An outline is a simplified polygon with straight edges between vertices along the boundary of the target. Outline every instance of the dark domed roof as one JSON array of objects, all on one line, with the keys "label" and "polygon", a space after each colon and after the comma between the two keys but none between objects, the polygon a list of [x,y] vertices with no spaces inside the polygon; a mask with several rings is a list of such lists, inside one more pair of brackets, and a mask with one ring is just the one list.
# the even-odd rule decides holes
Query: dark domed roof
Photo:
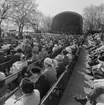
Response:
[{"label": "dark domed roof", "polygon": [[81,15],[77,13],[68,11],[64,12],[58,14],[54,17],[52,22],[51,29],[53,32],[58,32],[61,33],[59,32],[68,33],[75,33],[79,34],[82,33],[83,23],[83,19]]}]

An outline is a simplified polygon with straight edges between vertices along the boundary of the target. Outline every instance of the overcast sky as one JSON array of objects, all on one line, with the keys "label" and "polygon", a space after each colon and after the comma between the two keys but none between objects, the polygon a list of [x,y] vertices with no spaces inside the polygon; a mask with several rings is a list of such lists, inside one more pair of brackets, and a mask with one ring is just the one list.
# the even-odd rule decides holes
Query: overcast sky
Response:
[{"label": "overcast sky", "polygon": [[46,15],[54,16],[55,15],[58,13],[65,11],[72,11],[82,14],[83,12],[83,8],[92,4],[96,5],[100,5],[98,4],[104,3],[104,0],[38,0],[38,5],[39,5],[38,9],[44,13]]}]

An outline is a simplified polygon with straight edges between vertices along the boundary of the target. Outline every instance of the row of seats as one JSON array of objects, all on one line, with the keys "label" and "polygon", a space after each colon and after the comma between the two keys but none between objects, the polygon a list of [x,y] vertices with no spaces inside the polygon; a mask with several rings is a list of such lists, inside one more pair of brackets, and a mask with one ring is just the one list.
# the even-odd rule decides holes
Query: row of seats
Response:
[{"label": "row of seats", "polygon": [[[17,73],[12,75],[12,76],[8,77],[8,78],[1,82],[2,85],[1,85],[1,88],[2,86],[6,85],[12,82],[15,79],[17,78],[20,72]],[[56,83],[54,86],[52,86],[53,88],[51,89],[51,92],[54,89],[54,87],[56,87],[56,86],[59,82],[63,76],[64,77],[65,72],[59,77],[58,81]],[[51,54],[51,56],[49,57],[54,58],[56,55],[59,54],[59,52],[61,52],[63,48],[66,47],[65,46],[59,50],[60,50],[56,51],[57,53]],[[71,63],[73,62],[74,64],[77,63],[75,61],[77,57],[74,57],[73,60]],[[19,87],[16,88],[11,94],[12,95],[16,92],[16,90],[18,90]],[[22,70],[22,73],[24,71],[26,72],[26,70]],[[3,98],[1,100],[3,99],[3,100],[7,99],[7,97],[5,99]],[[79,50],[76,55],[78,55]],[[70,66],[68,66],[68,69]],[[48,94],[51,93],[49,92]],[[34,65],[34,63],[33,64]],[[42,59],[43,60],[43,59]],[[39,61],[40,62],[40,61]],[[74,61],[74,62],[73,61]],[[36,63],[36,62],[35,62]],[[32,65],[32,64],[31,64]],[[72,65],[72,64],[71,64]],[[28,70],[29,70],[29,69]]]},{"label": "row of seats", "polygon": [[83,45],[85,38],[86,37],[84,37],[81,42],[78,49],[77,50],[71,61],[67,66],[65,71],[61,74],[57,81],[48,92],[44,98],[43,96],[43,100],[42,98],[40,105],[53,105],[54,101],[55,103],[55,104],[59,105],[58,104],[62,96],[66,86],[70,78],[75,66],[77,62],[78,57],[80,52],[81,46]]},{"label": "row of seats", "polygon": [[[39,62],[43,61],[44,58],[42,58],[42,59],[33,63],[28,66],[28,69],[23,69],[25,70],[19,71],[19,72],[12,75],[11,75],[4,80],[0,82],[0,86],[2,87],[9,84],[17,78],[18,78],[19,75],[20,77],[19,73],[20,75],[22,71],[23,73],[21,74],[27,73],[25,72],[29,72],[27,71],[31,69],[29,68],[33,66],[31,65],[35,65],[38,61]],[[15,93],[17,89],[18,90],[19,89],[18,86],[15,90],[10,93],[10,95],[6,96],[9,97]],[[63,49],[63,47],[64,49],[66,45],[64,46],[57,51],[56,52],[58,55]],[[49,55],[51,56],[49,57],[53,58],[56,54],[54,53]],[[4,100],[3,96],[0,100],[4,101],[2,100]],[[6,99],[8,98],[4,98]]]}]

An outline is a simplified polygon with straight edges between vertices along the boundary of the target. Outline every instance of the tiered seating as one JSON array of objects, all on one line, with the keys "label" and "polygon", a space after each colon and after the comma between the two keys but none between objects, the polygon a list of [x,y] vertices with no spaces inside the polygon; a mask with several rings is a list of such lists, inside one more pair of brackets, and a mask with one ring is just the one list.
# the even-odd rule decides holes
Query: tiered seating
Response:
[{"label": "tiered seating", "polygon": [[66,69],[60,76],[57,81],[48,92],[45,97],[43,97],[42,101],[41,99],[41,104],[39,105],[53,105],[54,101],[56,105],[57,104],[58,105],[59,102],[62,96],[66,86],[69,80],[75,66],[77,61],[81,46],[82,46],[84,42],[83,39],[79,46],[79,48],[78,48],[76,53],[72,59],[71,61],[66,68]]},{"label": "tiered seating", "polygon": [[[2,88],[6,85],[10,84],[12,82],[20,76],[19,74],[23,73],[21,74],[23,74],[29,71],[31,67],[32,69],[33,65],[34,67],[36,63],[37,64],[39,62],[43,61],[44,58],[43,58],[38,61],[31,63],[33,64],[28,65],[27,69],[23,69],[22,71],[19,71],[16,73],[7,77],[6,79],[0,82],[0,88]],[[18,86],[16,89],[12,91],[9,95],[5,95],[5,96],[0,99],[0,102],[4,101],[4,97],[5,97],[5,101],[6,100],[12,95],[20,88]],[[48,55],[48,56],[52,58],[56,56],[54,55],[56,55],[60,53],[62,53],[60,52],[64,49],[66,45],[56,51],[56,53]],[[57,54],[57,52],[58,52],[58,53]]]},{"label": "tiered seating", "polygon": [[[50,99],[50,95],[54,92],[52,91],[56,91],[56,90],[60,92],[60,90],[64,90],[67,84],[67,80],[68,81],[74,67],[76,63],[78,56],[80,49],[79,51],[80,48],[80,46],[76,53],[71,62],[66,68],[65,72],[62,73],[60,77],[59,77],[57,81],[52,87],[44,98],[42,99],[41,104],[46,103],[46,99],[47,100],[49,101]],[[4,80],[0,82],[0,86],[1,88],[4,87],[4,86],[9,84],[17,78],[18,78],[19,74],[23,73],[21,74],[23,74],[27,72],[29,72],[27,71],[31,69],[29,68],[33,66],[38,62],[44,61],[42,60],[45,58],[42,58],[42,59],[29,65],[28,68],[18,72],[12,75],[11,75]],[[4,102],[16,92],[20,87],[18,87],[12,91],[9,95],[6,95],[0,99],[0,103]],[[57,52],[49,55],[51,59],[52,58],[53,58],[63,50],[63,47],[64,49],[66,45],[64,46],[60,49],[56,51]],[[63,89],[59,87],[60,85],[61,84],[65,84],[63,85],[64,89]],[[81,47],[82,43],[82,41],[80,45]]]}]

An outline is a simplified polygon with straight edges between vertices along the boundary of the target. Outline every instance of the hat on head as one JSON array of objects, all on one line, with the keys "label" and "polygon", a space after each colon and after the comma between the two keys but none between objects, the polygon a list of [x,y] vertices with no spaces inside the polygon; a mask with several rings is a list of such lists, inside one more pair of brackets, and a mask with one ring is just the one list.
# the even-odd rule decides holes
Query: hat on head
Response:
[{"label": "hat on head", "polygon": [[63,57],[62,55],[59,55],[55,57],[56,60],[61,61],[62,61]]},{"label": "hat on head", "polygon": [[45,63],[52,66],[53,64],[53,62],[51,58],[47,58],[44,60],[44,64]]},{"label": "hat on head", "polygon": [[4,80],[6,76],[5,75],[3,72],[0,72],[0,81]]},{"label": "hat on head", "polygon": [[21,59],[27,58],[26,57],[23,53],[21,56]]}]

